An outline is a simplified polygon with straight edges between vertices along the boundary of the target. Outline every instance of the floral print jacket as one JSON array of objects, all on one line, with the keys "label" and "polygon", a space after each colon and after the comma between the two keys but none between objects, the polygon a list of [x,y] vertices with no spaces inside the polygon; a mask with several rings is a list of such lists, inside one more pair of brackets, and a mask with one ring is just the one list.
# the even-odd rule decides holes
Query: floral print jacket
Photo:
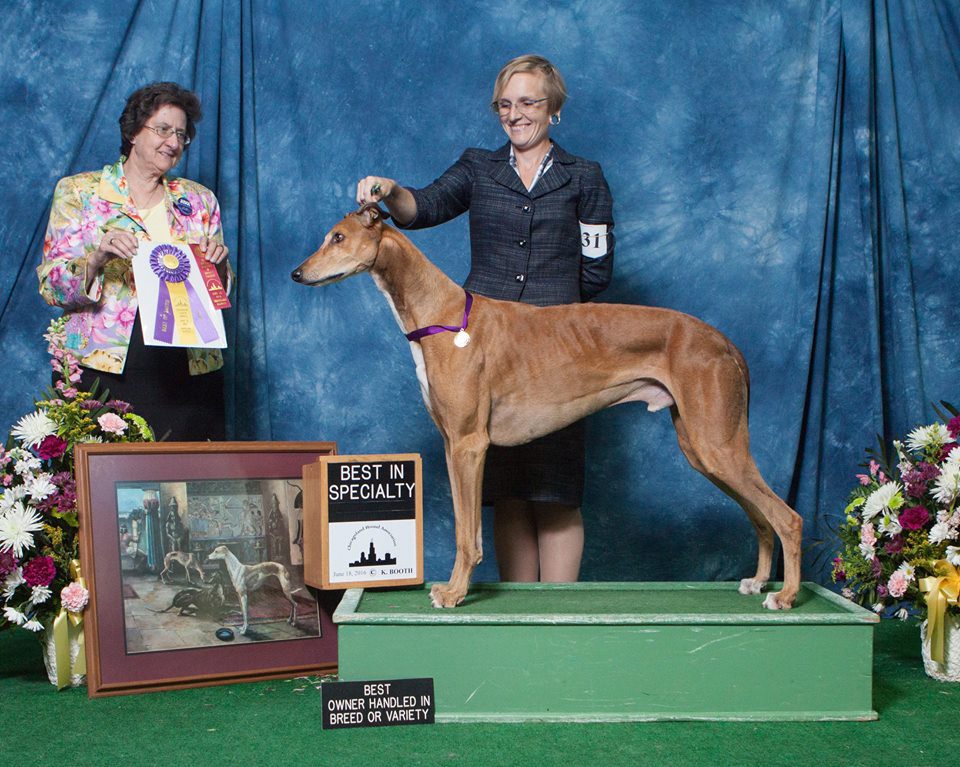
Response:
[{"label": "floral print jacket", "polygon": [[[56,187],[43,247],[43,260],[37,271],[41,296],[50,305],[62,307],[69,316],[66,328],[68,347],[76,351],[83,366],[106,372],[119,373],[123,371],[137,309],[137,297],[130,262],[117,258],[109,261],[87,289],[88,255],[94,251],[108,230],[126,230],[141,238],[148,237],[143,222],[128,192],[122,158],[98,171],[83,173],[61,179]],[[188,243],[197,242],[205,235],[222,242],[221,220],[218,202],[213,193],[200,184],[181,178],[164,178],[168,224],[174,241]],[[187,349],[189,373],[196,376],[223,367],[222,352],[217,349]],[[232,276],[229,272],[226,289],[231,290]]]}]

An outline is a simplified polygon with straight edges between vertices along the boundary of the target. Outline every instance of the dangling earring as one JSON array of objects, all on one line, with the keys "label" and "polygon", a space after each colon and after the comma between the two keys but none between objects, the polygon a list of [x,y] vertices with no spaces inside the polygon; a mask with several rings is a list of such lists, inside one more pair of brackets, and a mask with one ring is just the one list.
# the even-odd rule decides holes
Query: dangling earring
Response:
[{"label": "dangling earring", "polygon": [[561,120],[559,112],[550,116],[549,121],[551,125],[559,125]]}]

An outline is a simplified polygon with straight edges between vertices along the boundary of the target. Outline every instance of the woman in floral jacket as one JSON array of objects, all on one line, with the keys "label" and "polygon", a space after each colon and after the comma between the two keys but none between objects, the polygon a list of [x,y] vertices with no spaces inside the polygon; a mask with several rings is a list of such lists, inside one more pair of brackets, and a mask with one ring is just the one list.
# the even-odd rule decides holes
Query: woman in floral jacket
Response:
[{"label": "woman in floral jacket", "polygon": [[176,166],[194,135],[202,112],[196,95],[174,83],[153,83],[131,94],[120,119],[121,160],[100,170],[63,178],[56,186],[38,274],[41,295],[49,304],[62,307],[69,316],[66,328],[68,346],[76,351],[85,370],[79,385],[88,390],[96,377],[114,398],[132,401],[161,438],[166,433],[176,439],[220,439],[224,437],[222,353],[215,349],[186,349],[145,347],[138,324],[137,297],[131,262],[141,239],[199,244],[206,260],[214,264],[229,292],[232,278],[222,235],[219,206],[213,193],[198,183],[165,175]]}]

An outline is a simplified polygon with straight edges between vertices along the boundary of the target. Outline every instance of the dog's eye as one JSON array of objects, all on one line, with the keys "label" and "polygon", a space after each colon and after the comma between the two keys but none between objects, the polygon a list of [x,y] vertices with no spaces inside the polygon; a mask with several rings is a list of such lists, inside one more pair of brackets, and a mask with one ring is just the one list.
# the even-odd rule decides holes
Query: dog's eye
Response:
[{"label": "dog's eye", "polygon": [[339,232],[335,232],[332,236],[332,241],[336,243],[342,242],[344,240],[344,236],[340,233]]}]

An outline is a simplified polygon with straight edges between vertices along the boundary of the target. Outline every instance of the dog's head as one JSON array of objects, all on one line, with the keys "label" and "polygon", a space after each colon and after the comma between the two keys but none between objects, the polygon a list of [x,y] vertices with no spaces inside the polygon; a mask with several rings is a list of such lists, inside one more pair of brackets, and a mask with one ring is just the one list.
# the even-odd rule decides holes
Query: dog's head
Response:
[{"label": "dog's head", "polygon": [[219,545],[210,552],[207,557],[208,560],[221,560],[225,559],[228,551],[227,547],[223,545]]},{"label": "dog's head", "polygon": [[326,235],[320,248],[291,273],[291,278],[296,282],[309,286],[320,286],[334,283],[356,274],[369,270],[375,261],[380,244],[383,222],[390,217],[375,203],[368,203],[356,211],[348,214]]}]

